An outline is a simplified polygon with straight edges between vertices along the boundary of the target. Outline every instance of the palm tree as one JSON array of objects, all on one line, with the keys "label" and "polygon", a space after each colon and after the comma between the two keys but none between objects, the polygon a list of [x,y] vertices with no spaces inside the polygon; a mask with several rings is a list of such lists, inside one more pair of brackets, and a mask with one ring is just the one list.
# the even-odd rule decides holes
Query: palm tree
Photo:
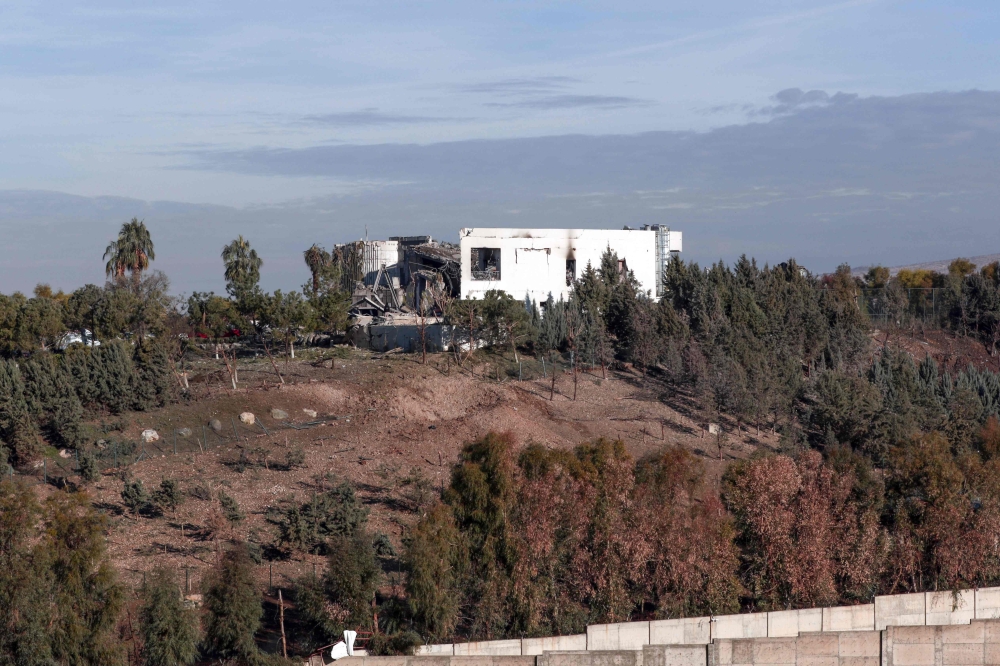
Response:
[{"label": "palm tree", "polygon": [[304,251],[304,259],[312,274],[312,291],[314,296],[319,292],[319,283],[321,270],[329,264],[331,260],[330,254],[323,248],[314,243],[310,248]]},{"label": "palm tree", "polygon": [[149,232],[143,221],[133,217],[131,221],[123,224],[116,239],[107,246],[103,258],[107,260],[106,273],[108,277],[119,278],[124,276],[127,270],[131,273],[136,282],[143,271],[149,269],[149,262],[155,259],[154,246]]},{"label": "palm tree", "polygon": [[227,290],[233,297],[238,299],[252,291],[259,281],[260,277],[260,271],[263,261],[251,247],[248,241],[241,235],[223,248],[221,256],[225,264],[225,278],[227,282]]}]

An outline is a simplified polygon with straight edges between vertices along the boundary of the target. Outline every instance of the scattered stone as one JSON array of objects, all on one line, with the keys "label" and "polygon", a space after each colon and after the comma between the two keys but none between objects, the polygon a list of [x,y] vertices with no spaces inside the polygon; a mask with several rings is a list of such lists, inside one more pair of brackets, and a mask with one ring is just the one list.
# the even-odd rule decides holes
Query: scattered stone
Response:
[{"label": "scattered stone", "polygon": [[721,433],[721,425],[714,423],[709,423],[708,426],[708,432],[713,435],[717,435]]},{"label": "scattered stone", "polygon": [[155,430],[151,429],[145,429],[141,434],[142,439],[146,443],[150,443],[159,440],[160,438],[158,434]]},{"label": "scattered stone", "polygon": [[333,362],[332,360],[328,360],[323,362],[323,367],[327,369],[332,369],[333,367]]},{"label": "scattered stone", "polygon": [[221,432],[223,428],[221,421],[218,419],[213,419],[209,422],[209,426],[216,432]]},{"label": "scattered stone", "polygon": [[107,441],[103,439],[99,439],[96,443],[97,448],[103,450],[107,448]]},{"label": "scattered stone", "polygon": [[73,454],[68,450],[66,449],[61,449],[59,452],[59,456],[62,458],[66,459],[71,458]]},{"label": "scattered stone", "polygon": [[192,429],[185,427],[176,430],[177,435],[183,438],[191,437],[192,433]]},{"label": "scattered stone", "polygon": [[255,422],[255,415],[250,412],[244,412],[239,415],[239,420],[243,423],[249,425],[253,425]]},{"label": "scattered stone", "polygon": [[288,418],[288,413],[285,411],[274,407],[271,411],[271,417],[276,420],[283,420]]},{"label": "scattered stone", "polygon": [[318,415],[317,411],[311,409],[305,408],[302,411],[310,418],[316,418]]}]

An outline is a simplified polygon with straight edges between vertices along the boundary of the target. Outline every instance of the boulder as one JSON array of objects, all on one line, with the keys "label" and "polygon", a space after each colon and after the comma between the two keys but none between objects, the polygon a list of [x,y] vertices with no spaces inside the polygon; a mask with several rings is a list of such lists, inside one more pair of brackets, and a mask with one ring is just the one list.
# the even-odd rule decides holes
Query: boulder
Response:
[{"label": "boulder", "polygon": [[277,420],[283,420],[288,418],[288,413],[285,411],[274,407],[271,411],[271,418]]},{"label": "boulder", "polygon": [[249,425],[253,425],[255,422],[255,415],[250,412],[244,412],[239,415],[240,422]]},{"label": "boulder", "polygon": [[59,456],[62,458],[67,459],[71,458],[74,455],[69,450],[65,449],[61,449],[59,452]]},{"label": "boulder", "polygon": [[177,436],[184,438],[190,437],[192,435],[192,431],[190,428],[184,427],[176,430]]},{"label": "boulder", "polygon": [[318,415],[317,411],[311,409],[305,408],[302,411],[310,418],[316,418]]},{"label": "boulder", "polygon": [[155,430],[151,429],[145,429],[141,434],[142,439],[146,443],[150,443],[159,440],[160,438],[158,434]]},{"label": "boulder", "polygon": [[212,419],[208,424],[213,430],[217,432],[221,432],[223,428],[221,421],[218,419]]}]

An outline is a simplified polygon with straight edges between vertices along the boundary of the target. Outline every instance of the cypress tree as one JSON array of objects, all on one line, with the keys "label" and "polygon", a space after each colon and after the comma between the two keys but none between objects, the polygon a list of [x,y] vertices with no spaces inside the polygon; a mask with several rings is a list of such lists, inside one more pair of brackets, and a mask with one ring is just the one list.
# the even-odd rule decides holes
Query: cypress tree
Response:
[{"label": "cypress tree", "polygon": [[131,354],[124,342],[115,340],[94,349],[90,357],[90,381],[94,386],[96,402],[113,413],[121,413],[131,408],[134,403],[134,366]]},{"label": "cypress tree", "polygon": [[219,564],[208,574],[204,593],[205,623],[205,645],[210,652],[222,658],[253,658],[257,653],[254,636],[260,626],[263,611],[260,594],[257,588],[253,573],[253,563],[245,546],[242,544],[225,553]]},{"label": "cypress tree", "polygon": [[37,457],[40,451],[36,427],[31,415],[25,396],[24,383],[20,370],[14,361],[0,360],[0,444],[3,444],[11,451],[15,465],[24,465]]},{"label": "cypress tree", "polygon": [[197,657],[198,631],[197,616],[183,605],[178,584],[171,572],[162,567],[151,572],[143,589],[144,603],[140,611],[140,622],[144,643],[144,659],[146,666],[175,666],[193,663]]},{"label": "cypress tree", "polygon": [[23,373],[25,386],[25,396],[29,409],[36,420],[45,430],[53,442],[75,448],[83,443],[84,436],[82,430],[83,407],[75,391],[69,374],[63,365],[58,362],[52,354],[37,354],[23,364]]},{"label": "cypress tree", "polygon": [[133,359],[135,376],[134,385],[134,407],[138,410],[145,410],[165,404],[169,397],[174,385],[170,376],[170,361],[169,356],[163,346],[152,340],[144,340],[136,346]]}]

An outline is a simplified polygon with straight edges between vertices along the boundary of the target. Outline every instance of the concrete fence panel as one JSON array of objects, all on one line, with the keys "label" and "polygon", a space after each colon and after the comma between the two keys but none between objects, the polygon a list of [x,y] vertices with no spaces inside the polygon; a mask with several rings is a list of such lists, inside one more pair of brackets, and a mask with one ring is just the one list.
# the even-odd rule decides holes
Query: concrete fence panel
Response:
[{"label": "concrete fence panel", "polygon": [[640,650],[646,645],[650,644],[650,622],[639,622],[593,625],[587,626],[587,650]]},{"label": "concrete fence panel", "polygon": [[974,591],[975,603],[974,601],[975,615],[975,619],[991,619],[1000,618],[1000,587],[995,587],[991,588],[982,588]]},{"label": "concrete fence panel", "polygon": [[541,655],[547,651],[585,651],[587,648],[587,634],[578,634],[580,635],[561,636],[540,638],[522,639],[521,644],[521,655]]},{"label": "concrete fence panel", "polygon": [[881,630],[889,626],[923,626],[925,622],[926,611],[925,604],[926,596],[923,592],[914,594],[907,594],[883,596],[876,597],[874,602],[875,622],[875,630]]},{"label": "concrete fence panel", "polygon": [[797,637],[803,632],[817,632],[822,631],[822,608],[808,609],[767,612],[767,637]]},{"label": "concrete fence panel", "polygon": [[767,637],[768,631],[767,613],[748,613],[750,614],[718,616],[712,618],[711,636],[712,640],[723,639],[761,638]]},{"label": "concrete fence panel", "polygon": [[459,656],[519,656],[522,654],[521,645],[521,639],[509,639],[507,640],[484,641],[454,644],[454,655]]},{"label": "concrete fence panel", "polygon": [[975,593],[972,589],[953,592],[925,592],[925,624],[929,626],[940,625],[966,624],[975,618]]},{"label": "concrete fence panel", "polygon": [[688,618],[650,621],[649,640],[649,645],[691,645],[708,644],[711,640],[711,620],[707,617],[700,617],[696,618]]},{"label": "concrete fence panel", "polygon": [[454,655],[454,644],[431,644],[417,647],[414,655],[423,656]]},{"label": "concrete fence panel", "polygon": [[836,631],[874,631],[875,626],[874,611],[874,604],[865,604],[863,605],[823,608],[822,632]]}]

